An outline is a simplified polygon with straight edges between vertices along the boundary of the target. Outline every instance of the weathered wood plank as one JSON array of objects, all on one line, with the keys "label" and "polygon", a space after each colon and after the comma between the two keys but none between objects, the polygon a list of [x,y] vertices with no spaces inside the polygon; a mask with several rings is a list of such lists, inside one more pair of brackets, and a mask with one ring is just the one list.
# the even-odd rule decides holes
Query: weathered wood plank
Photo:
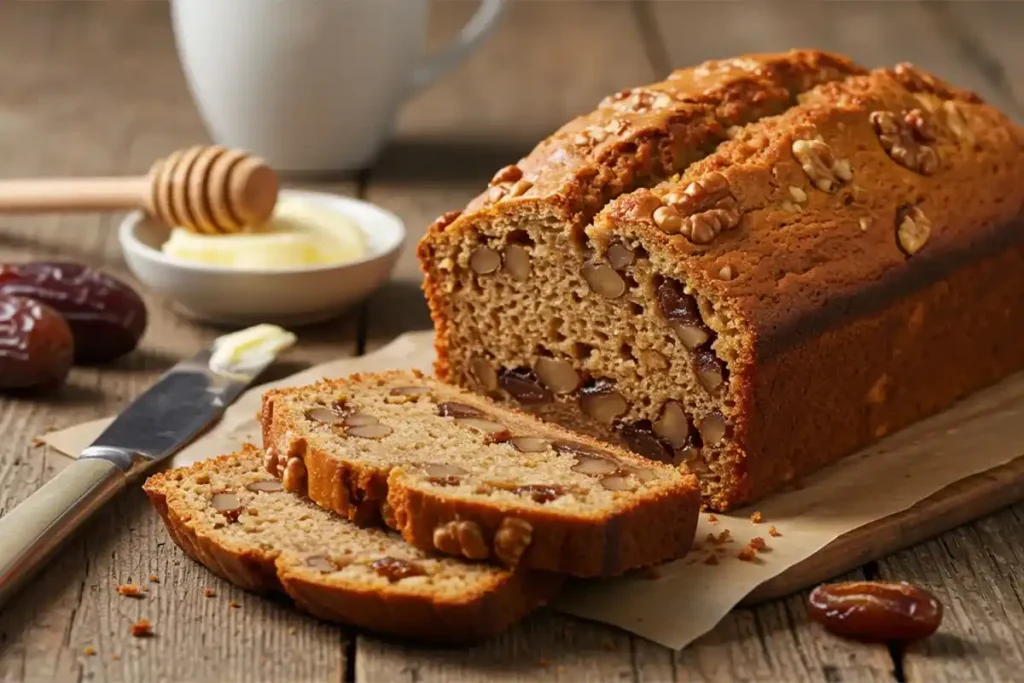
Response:
[{"label": "weathered wood plank", "polygon": [[[733,611],[710,633],[673,657],[674,680],[692,681],[892,681],[892,660],[883,646],[851,645],[827,634],[807,617],[806,594],[799,594],[752,609],[738,609]],[[637,640],[637,663],[646,663],[649,654],[656,654],[662,648]],[[847,580],[864,579],[860,571],[841,577]],[[650,680],[663,680],[659,676]]]},{"label": "weathered wood plank", "polygon": [[[375,638],[359,637],[355,667],[356,681],[372,683],[379,681],[416,683],[470,681],[504,682],[541,680],[567,683],[630,680],[637,677],[632,661],[631,638],[628,634],[594,624],[546,612],[534,615],[504,635],[476,647],[452,650],[419,648]],[[667,680],[670,671],[668,652],[659,647],[659,654],[650,659],[660,661],[659,675],[642,680]]]},{"label": "weathered wood plank", "polygon": [[930,2],[927,6],[944,29],[952,38],[952,47],[964,60],[969,62],[984,73],[987,79],[1013,101],[1018,121],[1024,117],[1024,45],[1020,40],[1020,30],[1024,23],[1024,4],[1017,2],[975,0],[971,2]]},{"label": "weathered wood plank", "polygon": [[926,543],[896,554],[879,562],[879,575],[886,579],[909,581],[933,591],[945,607],[943,623],[936,636],[908,649],[902,660],[908,681],[979,681],[1012,680],[1019,678],[1024,658],[1024,581],[1020,569],[1024,560],[1024,504],[1018,504],[989,517],[946,533]]},{"label": "weathered wood plank", "polygon": [[[287,605],[242,593],[190,561],[172,544],[139,489],[134,487],[107,507],[0,616],[0,680],[322,680],[343,678],[347,637],[339,629],[302,616]],[[0,139],[5,140],[0,177],[64,174],[144,172],[155,157],[207,138],[189,98],[177,63],[165,3],[11,3],[0,6]],[[47,479],[58,456],[31,446],[31,439],[42,432],[115,412],[166,368],[220,332],[174,315],[167,303],[144,292],[151,318],[141,349],[109,368],[75,368],[68,387],[49,398],[0,398],[0,515],[11,508]],[[69,258],[100,266],[130,281],[114,235],[116,216],[44,216],[0,220],[0,259]],[[355,352],[356,317],[349,317],[300,332],[301,344],[274,374]],[[114,588],[122,582],[147,582],[151,574],[160,578],[143,601],[120,597]],[[129,623],[143,616],[152,622],[158,637],[140,641],[129,636]],[[354,183],[334,184],[330,187],[352,193]],[[218,597],[205,598],[202,588],[215,588]],[[86,647],[96,649],[94,657],[83,654]]]},{"label": "weathered wood plank", "polygon": [[[396,280],[375,298],[374,307],[387,313],[369,321],[368,347],[378,346],[402,331],[427,328],[430,324],[419,285],[422,278],[414,257],[415,245],[429,224],[442,212],[458,209],[484,188],[495,170],[524,156],[535,144],[570,119],[593,108],[607,93],[654,78],[629,3],[596,1],[592,2],[514,2],[491,40],[457,70],[412,100],[402,112],[394,141],[371,171],[366,198],[396,212],[407,224],[410,236],[396,271]],[[431,44],[442,44],[465,22],[477,5],[472,2],[437,2],[432,20]]]},{"label": "weathered wood plank", "polygon": [[[665,41],[666,53],[672,67],[688,66],[707,59],[724,58],[750,52],[783,51],[792,48],[815,48],[838,51],[869,67],[889,65],[908,60],[934,72],[955,84],[974,89],[987,100],[1005,109],[1013,109],[1013,102],[976,62],[965,58],[957,48],[957,39],[948,22],[920,2],[883,2],[852,0],[817,2],[810,0],[740,0],[726,3],[696,2],[649,2],[646,6]],[[976,3],[951,3],[960,6],[962,11],[973,13]],[[997,3],[1006,7],[1015,3]]]}]

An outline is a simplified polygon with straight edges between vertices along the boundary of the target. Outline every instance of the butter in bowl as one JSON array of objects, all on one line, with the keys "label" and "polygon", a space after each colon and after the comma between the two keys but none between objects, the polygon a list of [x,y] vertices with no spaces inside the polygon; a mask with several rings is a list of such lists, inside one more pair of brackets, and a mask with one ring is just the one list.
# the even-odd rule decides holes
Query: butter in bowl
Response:
[{"label": "butter in bowl", "polygon": [[128,215],[120,225],[119,238],[129,268],[143,284],[170,300],[184,314],[214,323],[240,326],[264,322],[295,326],[330,319],[358,303],[389,279],[405,239],[405,226],[397,216],[370,203],[338,195],[310,191],[282,190],[274,213],[268,222],[231,235],[203,235],[176,228],[170,230],[138,211]]}]

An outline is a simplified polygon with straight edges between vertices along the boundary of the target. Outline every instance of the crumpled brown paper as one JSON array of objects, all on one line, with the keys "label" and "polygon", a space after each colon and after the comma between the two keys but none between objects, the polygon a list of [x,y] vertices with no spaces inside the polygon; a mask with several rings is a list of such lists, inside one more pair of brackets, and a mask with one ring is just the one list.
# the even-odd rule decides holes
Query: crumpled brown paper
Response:
[{"label": "crumpled brown paper", "polygon": [[[777,495],[755,506],[765,521],[755,525],[749,509],[729,515],[702,515],[697,535],[698,549],[683,559],[658,567],[656,572],[640,572],[610,581],[574,581],[555,607],[565,612],[617,626],[674,649],[682,648],[710,629],[759,585],[806,561],[843,534],[904,511],[954,482],[1009,463],[1024,452],[1024,373],[973,396],[947,411],[898,433],[807,480],[802,489]],[[273,386],[297,385],[356,372],[409,368],[430,371],[434,353],[431,332],[405,334],[375,353],[319,365],[287,378],[251,389],[226,411],[223,421],[172,459],[176,466],[236,450],[245,441],[260,443],[256,415],[262,391]],[[110,420],[98,420],[46,435],[43,440],[64,454],[77,454],[99,434]],[[768,545],[752,562],[739,560],[738,551],[757,536]],[[779,536],[769,534],[771,526]]]}]

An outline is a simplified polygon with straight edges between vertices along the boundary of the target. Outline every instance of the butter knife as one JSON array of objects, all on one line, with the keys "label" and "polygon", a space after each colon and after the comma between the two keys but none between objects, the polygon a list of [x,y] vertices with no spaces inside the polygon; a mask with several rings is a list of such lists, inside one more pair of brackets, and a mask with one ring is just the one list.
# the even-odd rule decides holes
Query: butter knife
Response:
[{"label": "butter knife", "polygon": [[46,561],[51,554],[99,508],[133,480],[158,463],[178,452],[220,417],[225,410],[275,358],[280,351],[294,343],[295,336],[272,325],[261,325],[217,339],[210,347],[171,368],[157,382],[136,399],[70,465],[5,516],[0,517],[0,608]]}]

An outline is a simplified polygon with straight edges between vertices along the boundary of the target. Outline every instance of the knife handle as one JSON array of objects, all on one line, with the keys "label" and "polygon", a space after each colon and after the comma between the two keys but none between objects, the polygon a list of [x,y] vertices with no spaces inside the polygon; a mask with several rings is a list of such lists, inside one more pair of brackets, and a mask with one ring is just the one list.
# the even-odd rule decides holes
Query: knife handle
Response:
[{"label": "knife handle", "polygon": [[21,585],[36,572],[55,549],[99,507],[124,487],[127,478],[121,468],[113,462],[99,458],[88,458],[75,461],[13,510],[0,518],[0,609]]}]

